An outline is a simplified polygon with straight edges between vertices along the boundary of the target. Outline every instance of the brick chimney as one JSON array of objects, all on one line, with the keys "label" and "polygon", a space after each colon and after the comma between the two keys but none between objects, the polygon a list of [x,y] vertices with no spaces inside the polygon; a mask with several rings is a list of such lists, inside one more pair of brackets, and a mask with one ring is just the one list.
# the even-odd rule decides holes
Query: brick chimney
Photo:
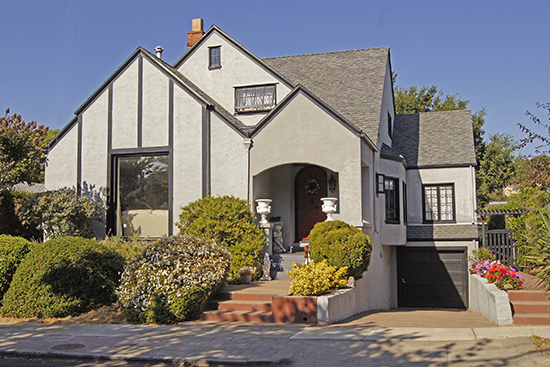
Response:
[{"label": "brick chimney", "polygon": [[203,19],[199,18],[192,20],[192,31],[188,33],[188,44],[187,42],[188,49],[192,47],[204,34],[203,27]]}]

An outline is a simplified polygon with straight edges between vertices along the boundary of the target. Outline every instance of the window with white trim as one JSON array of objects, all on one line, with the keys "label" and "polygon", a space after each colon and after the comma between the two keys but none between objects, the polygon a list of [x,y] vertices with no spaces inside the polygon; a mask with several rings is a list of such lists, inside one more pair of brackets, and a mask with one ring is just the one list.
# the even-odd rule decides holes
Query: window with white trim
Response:
[{"label": "window with white trim", "polygon": [[439,222],[455,222],[454,189],[454,184],[439,184],[437,185],[423,185],[424,209],[424,222],[428,223]]},{"label": "window with white trim", "polygon": [[276,85],[262,85],[260,86],[239,87],[235,88],[235,111],[238,113],[248,112],[265,111],[273,109],[276,104]]},{"label": "window with white trim", "polygon": [[209,68],[213,69],[214,68],[220,68],[221,66],[221,46],[215,46],[209,48]]}]

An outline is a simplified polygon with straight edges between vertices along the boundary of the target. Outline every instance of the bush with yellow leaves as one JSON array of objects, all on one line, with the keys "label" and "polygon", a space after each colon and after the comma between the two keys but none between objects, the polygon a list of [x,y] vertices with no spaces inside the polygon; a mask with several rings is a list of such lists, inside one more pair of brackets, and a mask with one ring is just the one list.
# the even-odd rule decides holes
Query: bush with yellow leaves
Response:
[{"label": "bush with yellow leaves", "polygon": [[312,261],[308,264],[303,264],[300,266],[291,262],[292,269],[287,272],[291,279],[290,294],[302,296],[317,296],[327,293],[332,289],[345,287],[347,283],[347,267],[338,268],[330,265],[329,266],[326,260],[318,263]]}]

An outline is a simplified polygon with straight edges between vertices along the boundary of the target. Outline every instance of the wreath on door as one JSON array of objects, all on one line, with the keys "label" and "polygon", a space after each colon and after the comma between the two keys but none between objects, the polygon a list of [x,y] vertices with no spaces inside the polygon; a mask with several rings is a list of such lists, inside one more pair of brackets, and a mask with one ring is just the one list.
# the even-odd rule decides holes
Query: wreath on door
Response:
[{"label": "wreath on door", "polygon": [[319,191],[320,187],[319,182],[314,178],[308,178],[305,182],[304,186],[306,194],[311,194],[311,195],[315,194]]}]

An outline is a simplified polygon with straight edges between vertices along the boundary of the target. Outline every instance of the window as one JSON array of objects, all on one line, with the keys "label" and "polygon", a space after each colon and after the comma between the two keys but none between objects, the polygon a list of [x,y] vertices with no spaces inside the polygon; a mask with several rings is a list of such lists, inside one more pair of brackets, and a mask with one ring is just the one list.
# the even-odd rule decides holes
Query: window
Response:
[{"label": "window", "polygon": [[169,234],[169,204],[168,155],[158,155],[156,156],[121,156],[116,159],[116,201],[115,210],[117,235],[127,237],[160,237]]},{"label": "window", "polygon": [[209,68],[220,68],[221,66],[221,46],[216,46],[214,47],[210,47],[209,50]]},{"label": "window", "polygon": [[455,222],[454,193],[454,184],[446,184],[444,185],[426,185],[423,187],[424,191],[424,222]]},{"label": "window", "polygon": [[400,223],[399,212],[399,179],[396,178],[386,177],[384,181],[385,195],[386,219],[386,223]]},{"label": "window", "polygon": [[276,104],[276,89],[275,85],[261,85],[263,86],[243,87],[235,88],[235,110],[237,113],[247,112],[264,111],[272,109]]}]

